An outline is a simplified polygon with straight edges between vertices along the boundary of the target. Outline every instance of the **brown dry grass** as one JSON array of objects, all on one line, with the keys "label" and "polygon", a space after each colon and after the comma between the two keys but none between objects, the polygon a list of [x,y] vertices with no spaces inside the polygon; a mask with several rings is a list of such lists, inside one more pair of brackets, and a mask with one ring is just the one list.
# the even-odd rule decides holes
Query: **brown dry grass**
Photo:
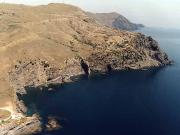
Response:
[{"label": "brown dry grass", "polygon": [[[116,49],[116,44],[124,44],[125,41],[131,41],[138,35],[130,32],[122,31],[118,31],[101,25],[91,18],[86,15],[85,12],[78,8],[73,6],[62,4],[51,4],[43,6],[38,6],[34,7],[30,6],[7,4],[0,4],[0,106],[6,106],[7,103],[11,102],[11,106],[14,107],[14,91],[9,83],[8,72],[20,61],[25,61],[29,59],[39,59],[47,60],[51,64],[53,64],[57,67],[63,67],[66,60],[76,57],[76,56],[87,57],[95,51],[103,53],[104,51]],[[133,44],[127,44],[137,51]],[[151,64],[153,63],[158,64],[154,59]]]},{"label": "brown dry grass", "polygon": [[89,50],[90,50],[88,46],[82,46],[76,41],[74,40],[76,47],[75,51],[69,42],[75,39],[71,36],[75,34],[75,32],[69,25],[68,18],[74,16],[75,16],[75,21],[77,16],[84,15],[83,11],[76,7],[63,4],[50,4],[46,6],[38,6],[34,7],[21,5],[5,4],[0,4],[0,107],[6,106],[6,103],[14,102],[13,96],[14,92],[9,83],[8,77],[8,73],[9,69],[13,67],[18,61],[25,60],[31,58],[41,58],[49,61],[59,66],[63,64],[66,59],[76,56],[78,51],[83,55],[87,55]]}]

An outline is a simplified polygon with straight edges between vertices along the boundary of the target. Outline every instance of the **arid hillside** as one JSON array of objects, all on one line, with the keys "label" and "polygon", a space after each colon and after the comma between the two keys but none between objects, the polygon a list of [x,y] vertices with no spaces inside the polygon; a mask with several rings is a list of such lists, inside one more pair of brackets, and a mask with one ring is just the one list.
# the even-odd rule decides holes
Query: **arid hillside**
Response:
[{"label": "arid hillside", "polygon": [[85,73],[89,74],[92,72],[104,72],[112,70],[139,69],[163,66],[170,63],[168,57],[159,47],[157,42],[150,37],[147,37],[142,34],[116,30],[103,26],[95,20],[87,15],[84,11],[74,6],[62,4],[52,4],[40,6],[10,5],[12,4],[0,4],[0,64],[1,62],[0,71],[0,106],[6,106],[6,103],[12,102],[13,104],[16,99],[15,92],[22,93],[24,87],[29,85],[37,86],[48,82],[55,81],[59,83],[69,80],[71,76],[77,75]]},{"label": "arid hillside", "polygon": [[[10,5],[12,4],[0,4],[0,64],[0,108],[6,108],[11,111],[26,112],[26,109],[22,101],[18,101],[16,94],[26,94],[25,86],[39,86],[44,84],[57,83],[62,83],[70,81],[72,76],[83,74],[91,75],[91,73],[102,72],[108,72],[112,70],[148,69],[147,68],[164,66],[171,63],[168,57],[160,48],[157,42],[150,37],[147,37],[143,34],[117,30],[112,29],[101,24],[86,14],[86,12],[74,6],[62,4],[52,4],[40,6]],[[15,135],[31,132],[37,129],[38,121],[30,118],[30,125],[28,121],[29,118],[22,121],[22,124],[12,123],[10,127],[8,124],[5,128],[0,128],[1,133],[11,133]],[[14,113],[15,119],[19,118]]]}]

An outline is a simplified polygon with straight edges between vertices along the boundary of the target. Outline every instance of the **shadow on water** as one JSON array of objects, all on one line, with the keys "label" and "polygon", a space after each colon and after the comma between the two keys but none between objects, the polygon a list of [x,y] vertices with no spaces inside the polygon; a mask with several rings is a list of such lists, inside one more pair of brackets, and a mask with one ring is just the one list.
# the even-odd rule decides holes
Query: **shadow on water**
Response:
[{"label": "shadow on water", "polygon": [[[65,84],[53,84],[47,86],[35,87],[26,87],[27,95],[18,95],[19,100],[23,100],[28,109],[27,115],[31,116],[36,113],[40,115],[43,128],[44,129],[48,121],[48,117],[55,117],[61,123],[64,128],[58,131],[51,132],[52,135],[69,134],[67,135],[100,134],[104,134],[104,135],[115,132],[120,133],[125,133],[127,128],[132,128],[132,132],[135,127],[130,127],[133,125],[128,125],[128,120],[135,119],[130,112],[135,112],[135,117],[139,118],[139,114],[133,110],[139,107],[143,107],[143,109],[147,110],[153,114],[153,109],[144,103],[144,95],[151,94],[150,91],[146,93],[144,92],[147,88],[151,89],[152,80],[162,71],[165,70],[162,68],[153,69],[144,71],[127,71],[111,72],[107,74],[99,74],[93,75],[89,77],[85,76],[79,76],[71,78],[74,82],[69,83]],[[138,126],[136,122],[132,124]],[[128,118],[127,119],[126,123],[124,118]],[[45,134],[44,130],[41,134]],[[153,116],[153,119],[158,117]],[[141,123],[143,118],[140,118]],[[143,116],[148,120],[150,119]],[[117,129],[121,127],[121,130]],[[137,95],[138,91],[140,93]],[[142,100],[143,102],[139,104]],[[126,107],[129,106],[130,108]]]}]

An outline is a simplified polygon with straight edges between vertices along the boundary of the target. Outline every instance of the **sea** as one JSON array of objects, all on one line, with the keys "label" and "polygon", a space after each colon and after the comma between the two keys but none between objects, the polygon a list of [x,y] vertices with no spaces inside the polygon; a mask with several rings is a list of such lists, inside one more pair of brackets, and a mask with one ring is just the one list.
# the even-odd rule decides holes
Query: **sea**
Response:
[{"label": "sea", "polygon": [[173,29],[153,28],[146,27],[138,31],[152,37],[158,41],[160,46],[174,62],[174,64],[166,67],[146,70],[126,71],[120,71],[107,74],[101,74],[90,77],[81,76],[77,78],[76,77],[74,82],[61,85],[51,86],[52,91],[47,91],[47,87],[37,93],[37,88],[26,88],[30,89],[28,95],[21,97],[29,108],[28,115],[32,115],[36,111],[42,118],[44,125],[47,123],[49,117],[55,117],[60,121],[62,128],[55,131],[48,131],[44,129],[42,132],[35,135],[180,135],[180,30]]}]

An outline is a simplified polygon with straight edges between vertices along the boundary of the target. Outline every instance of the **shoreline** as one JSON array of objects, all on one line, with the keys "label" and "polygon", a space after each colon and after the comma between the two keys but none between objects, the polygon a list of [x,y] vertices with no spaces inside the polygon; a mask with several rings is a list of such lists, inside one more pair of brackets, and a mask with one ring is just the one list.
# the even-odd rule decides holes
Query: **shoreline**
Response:
[{"label": "shoreline", "polygon": [[[169,65],[170,60],[165,52],[161,51],[158,42],[151,37],[146,36],[143,34],[112,29],[101,25],[85,14],[84,11],[77,7],[61,4],[54,4],[41,7],[42,11],[37,8],[22,6],[24,8],[19,8],[18,5],[12,5],[12,11],[3,13],[2,16],[9,16],[8,18],[3,19],[5,24],[4,29],[5,32],[9,32],[9,27],[8,23],[15,19],[17,19],[18,24],[11,26],[12,31],[18,32],[18,36],[13,32],[10,38],[2,35],[2,41],[4,41],[1,56],[1,64],[6,66],[0,69],[3,71],[7,71],[2,76],[8,85],[3,84],[5,88],[8,86],[14,90],[7,93],[13,95],[10,99],[14,100],[8,104],[4,104],[3,109],[10,110],[12,118],[10,122],[17,121],[23,121],[19,124],[14,123],[13,128],[4,129],[8,133],[12,131],[14,135],[26,131],[28,125],[30,132],[33,125],[35,128],[40,123],[35,117],[35,122],[33,119],[21,120],[28,117],[22,115],[26,112],[26,106],[16,98],[17,94],[22,95],[27,93],[26,88],[28,86],[34,86],[36,87],[42,84],[51,83],[63,83],[71,81],[73,76],[84,74],[90,75],[93,72],[105,72],[113,70],[131,69],[132,70],[149,67],[157,67]],[[4,46],[10,47],[4,50]],[[7,89],[1,88],[3,92]],[[24,14],[27,10],[29,14]],[[4,8],[8,11],[9,8]],[[51,18],[56,18],[55,20]]]}]

